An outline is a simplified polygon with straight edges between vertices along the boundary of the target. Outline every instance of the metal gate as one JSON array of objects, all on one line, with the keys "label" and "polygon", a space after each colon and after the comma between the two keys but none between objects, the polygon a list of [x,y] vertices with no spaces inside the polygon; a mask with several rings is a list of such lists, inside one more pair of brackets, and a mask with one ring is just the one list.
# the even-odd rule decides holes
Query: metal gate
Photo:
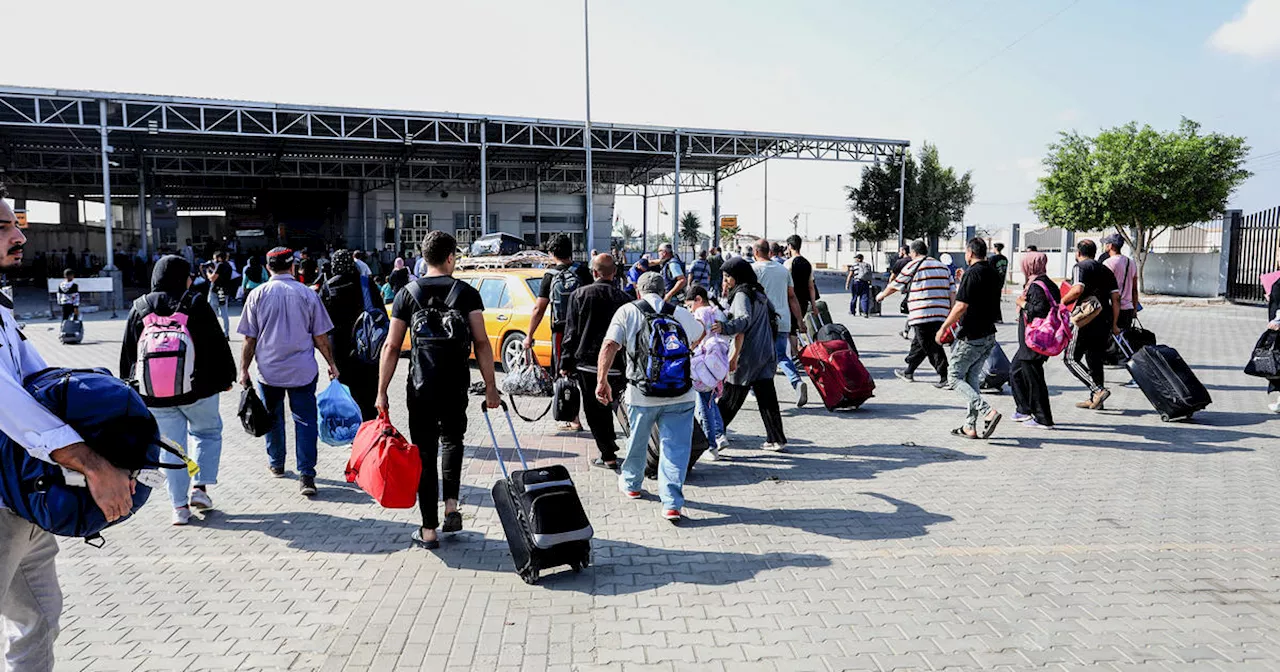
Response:
[{"label": "metal gate", "polygon": [[1227,299],[1234,302],[1251,303],[1266,303],[1266,293],[1260,282],[1260,275],[1280,269],[1280,260],[1276,259],[1280,251],[1280,206],[1243,217],[1237,216],[1230,221],[1230,249],[1226,293]]}]

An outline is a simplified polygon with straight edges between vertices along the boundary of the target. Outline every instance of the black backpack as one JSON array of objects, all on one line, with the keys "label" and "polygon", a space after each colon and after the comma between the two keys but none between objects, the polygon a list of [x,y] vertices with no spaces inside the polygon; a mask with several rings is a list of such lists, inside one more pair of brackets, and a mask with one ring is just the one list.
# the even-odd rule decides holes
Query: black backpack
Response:
[{"label": "black backpack", "polygon": [[564,323],[566,319],[569,297],[582,283],[578,273],[581,266],[580,262],[573,262],[567,267],[556,273],[552,278],[549,298],[551,311],[552,323],[556,325]]},{"label": "black backpack", "polygon": [[381,350],[389,332],[390,322],[385,310],[375,305],[370,295],[368,276],[360,276],[360,289],[364,308],[362,313],[355,320],[352,333],[352,358],[362,363],[371,365],[378,363]]},{"label": "black backpack", "polygon": [[458,371],[466,375],[472,342],[472,336],[467,316],[462,315],[454,306],[459,296],[463,283],[455,279],[444,302],[435,297],[423,303],[422,286],[416,282],[409,283],[406,288],[418,308],[414,313],[410,324],[411,346],[411,380],[416,389],[423,390],[435,382],[451,383],[455,381],[450,374]]}]

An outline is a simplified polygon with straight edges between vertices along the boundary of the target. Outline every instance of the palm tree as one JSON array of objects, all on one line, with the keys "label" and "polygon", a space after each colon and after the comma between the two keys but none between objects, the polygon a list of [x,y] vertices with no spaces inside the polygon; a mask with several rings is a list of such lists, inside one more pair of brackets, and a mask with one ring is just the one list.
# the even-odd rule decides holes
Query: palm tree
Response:
[{"label": "palm tree", "polygon": [[692,251],[697,248],[700,238],[700,230],[701,222],[699,216],[695,213],[691,211],[686,211],[680,221],[680,237],[681,241],[688,245]]},{"label": "palm tree", "polygon": [[617,229],[617,233],[621,243],[620,247],[625,251],[629,245],[631,240],[636,236],[636,231],[629,224],[623,223]]}]

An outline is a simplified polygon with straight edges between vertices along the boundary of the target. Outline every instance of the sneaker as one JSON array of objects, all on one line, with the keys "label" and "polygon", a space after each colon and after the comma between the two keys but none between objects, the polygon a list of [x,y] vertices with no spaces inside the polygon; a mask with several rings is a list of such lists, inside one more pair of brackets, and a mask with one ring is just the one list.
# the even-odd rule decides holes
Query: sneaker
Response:
[{"label": "sneaker", "polygon": [[893,369],[893,375],[898,378],[905,381],[910,382],[914,382],[913,374],[909,372],[905,369]]},{"label": "sneaker", "polygon": [[770,442],[766,442],[761,445],[761,450],[772,452],[781,452],[785,449],[785,444]]},{"label": "sneaker", "polygon": [[945,380],[941,380],[934,383],[933,382],[933,386],[938,389],[947,390],[954,390],[954,385]]},{"label": "sneaker", "polygon": [[1030,418],[1020,423],[1025,427],[1031,429],[1036,429],[1051,430],[1055,428],[1051,425],[1045,425],[1038,422],[1033,418]]},{"label": "sneaker", "polygon": [[679,523],[682,517],[680,509],[665,509],[662,514],[663,518],[673,523]]},{"label": "sneaker", "polygon": [[317,489],[314,477],[310,476],[300,476],[300,486],[299,491],[302,496],[309,497],[314,497],[317,493]]},{"label": "sneaker", "polygon": [[1140,389],[1140,385],[1135,380],[1131,380],[1125,384],[1121,387],[1132,389]]},{"label": "sneaker", "polygon": [[196,509],[204,510],[213,508],[213,501],[206,491],[195,487],[191,492],[189,498],[190,506]]},{"label": "sneaker", "polygon": [[190,508],[186,506],[180,507],[174,509],[172,525],[176,526],[183,526],[188,525],[192,515]]},{"label": "sneaker", "polygon": [[719,443],[718,442],[710,442],[707,449],[707,453],[709,461],[719,461],[720,453]]},{"label": "sneaker", "polygon": [[1267,406],[1270,411],[1274,413],[1280,414],[1280,398],[1276,402],[1272,403]]},{"label": "sneaker", "polygon": [[1017,412],[1015,412],[1011,417],[1014,422],[1025,422],[1033,419],[1033,416]]},{"label": "sneaker", "polygon": [[283,478],[285,475],[285,470],[283,466],[278,467],[276,466],[269,466],[269,471],[273,477],[278,478]]},{"label": "sneaker", "polygon": [[627,499],[637,500],[642,498],[643,494],[641,490],[631,490],[619,480],[619,489]]},{"label": "sneaker", "polygon": [[796,402],[796,408],[804,407],[808,401],[807,383],[801,381],[797,387],[798,395]]}]

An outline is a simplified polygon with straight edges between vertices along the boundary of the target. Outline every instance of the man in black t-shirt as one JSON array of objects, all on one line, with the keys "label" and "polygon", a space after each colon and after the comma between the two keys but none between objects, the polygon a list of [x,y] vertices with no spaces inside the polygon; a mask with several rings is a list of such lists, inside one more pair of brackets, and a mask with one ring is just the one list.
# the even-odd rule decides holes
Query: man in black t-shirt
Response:
[{"label": "man in black t-shirt", "polygon": [[[1064,361],[1069,371],[1091,390],[1089,401],[1077,402],[1076,407],[1097,410],[1103,409],[1103,402],[1112,394],[1104,386],[1104,356],[1111,338],[1119,333],[1120,292],[1113,272],[1096,259],[1097,247],[1093,240],[1083,239],[1077,245],[1077,264],[1074,270],[1074,282],[1072,288],[1062,298],[1062,303],[1069,304],[1096,298],[1100,306],[1097,316],[1085,325],[1077,328],[1064,354]],[[1082,358],[1087,368],[1081,364]]]},{"label": "man in black t-shirt", "polygon": [[[553,297],[553,289],[558,275],[563,272],[571,273],[576,276],[576,283],[570,283],[568,278],[561,279],[561,292],[587,286],[593,283],[594,279],[587,264],[575,262],[572,257],[572,241],[568,236],[559,235],[551,242],[549,253],[557,263],[544,274],[536,300],[529,327],[524,343],[525,351],[532,351],[535,343],[534,335],[549,308],[552,314],[552,371],[558,371],[560,366],[561,348],[565,325],[565,317],[558,308],[551,305],[552,299],[557,297],[566,308],[570,291]],[[582,428],[580,421],[576,421],[561,424],[561,429],[572,429],[579,432]]]},{"label": "man in black t-shirt", "polygon": [[[1003,294],[1003,287],[1006,282],[1009,264],[1009,260],[1003,253],[1004,245],[998,242],[993,245],[996,253],[988,257],[988,261],[999,275]],[[1002,311],[997,309],[997,323],[1003,323]]]},{"label": "man in black t-shirt", "polygon": [[[793,279],[795,295],[800,307],[801,315],[812,311],[816,314],[816,302],[819,297],[814,276],[812,264],[801,254],[802,239],[797,235],[791,235],[786,240],[788,249],[791,255],[786,265],[790,271]],[[793,323],[793,332],[797,332],[797,325]]]},{"label": "man in black t-shirt", "polygon": [[211,289],[209,301],[222,319],[224,334],[229,340],[229,319],[228,298],[234,294],[234,269],[228,261],[228,253],[224,251],[218,251],[214,256],[215,264],[212,270],[207,275]]},{"label": "man in black t-shirt", "polygon": [[[420,365],[416,355],[411,361],[411,370],[406,393],[411,441],[418,446],[423,468],[417,495],[423,524],[411,535],[414,544],[430,549],[439,547],[437,498],[441,490],[445,501],[445,517],[441,532],[456,532],[462,530],[462,518],[458,510],[464,436],[466,429],[470,367],[465,357],[454,361],[438,361],[430,371],[413,371]],[[493,351],[485,330],[482,300],[478,291],[465,282],[452,278],[456,263],[457,242],[451,235],[435,230],[428,233],[421,244],[428,266],[428,275],[416,281],[421,298],[415,299],[409,285],[399,291],[393,303],[389,332],[382,351],[376,408],[381,412],[389,412],[388,388],[399,361],[401,346],[415,314],[434,301],[446,302],[456,287],[456,297],[449,306],[466,318],[475,359],[486,387],[487,408],[498,408],[501,398],[495,383]],[[437,485],[437,450],[442,453],[443,487]],[[419,388],[414,386],[414,379],[430,381]]]},{"label": "man in black t-shirt", "polygon": [[941,345],[949,328],[956,327],[955,343],[949,358],[949,384],[967,400],[968,412],[964,425],[952,431],[952,434],[984,439],[990,437],[1002,416],[985,401],[979,391],[983,365],[996,346],[996,321],[999,313],[1000,299],[1003,284],[999,274],[987,259],[986,242],[979,237],[968,241],[965,254],[968,268],[962,277],[953,308],[934,339]]}]

